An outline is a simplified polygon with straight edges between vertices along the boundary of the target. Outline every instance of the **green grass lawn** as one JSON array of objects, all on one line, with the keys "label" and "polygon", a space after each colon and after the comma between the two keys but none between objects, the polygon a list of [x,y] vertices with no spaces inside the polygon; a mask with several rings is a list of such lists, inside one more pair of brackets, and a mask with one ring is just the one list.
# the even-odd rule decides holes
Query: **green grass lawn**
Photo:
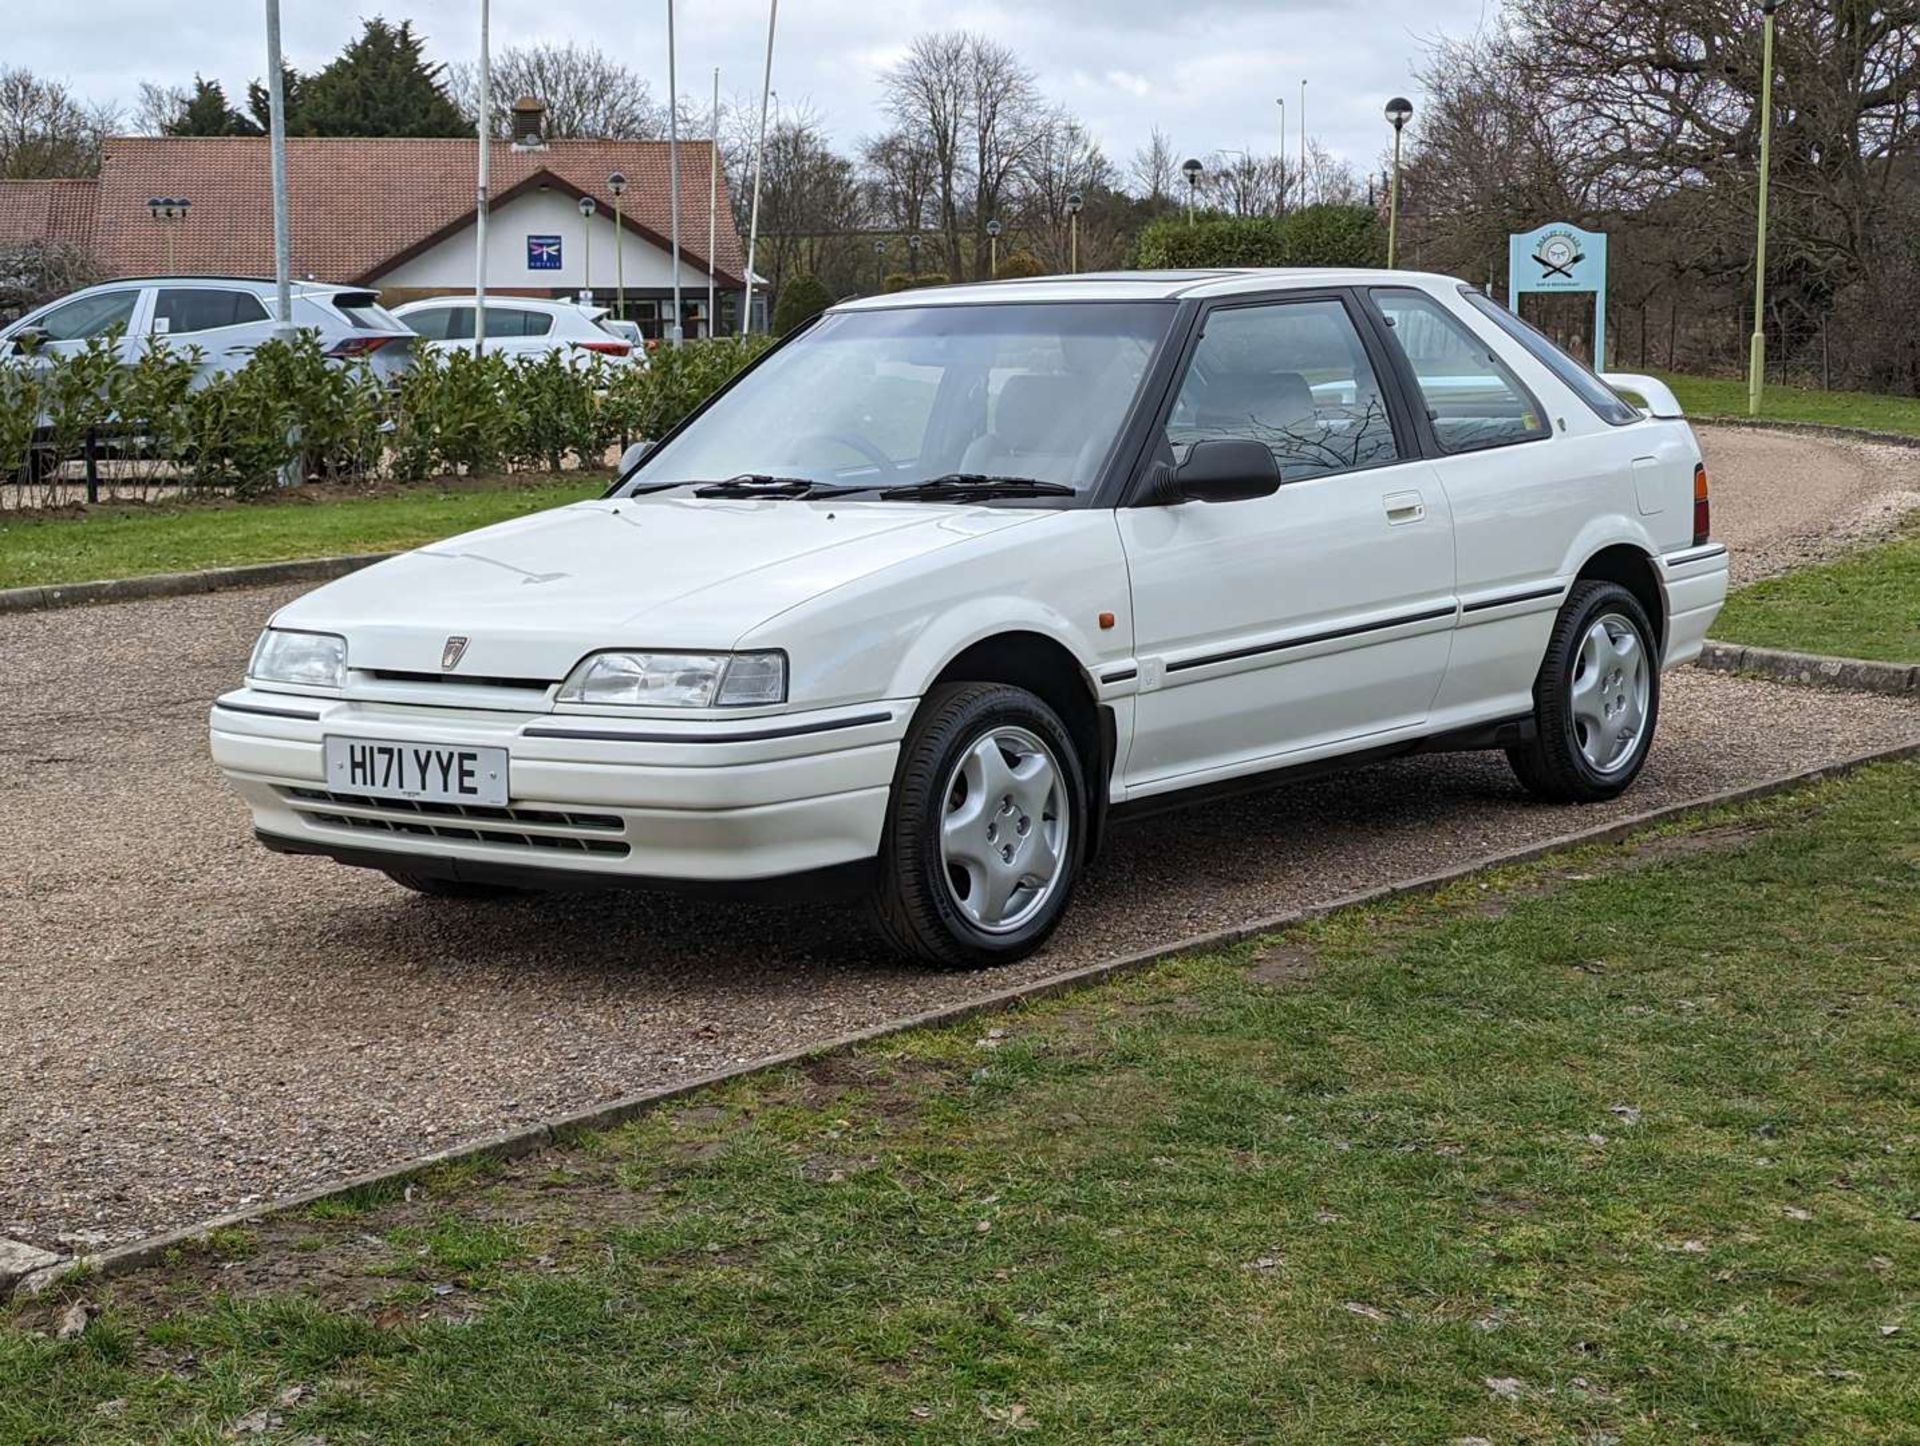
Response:
[{"label": "green grass lawn", "polygon": [[1810,566],[1752,584],[1731,594],[1711,633],[1722,641],[1838,656],[1899,662],[1920,662],[1920,519],[1914,520],[1899,538],[1829,563]]},{"label": "green grass lawn", "polygon": [[218,506],[192,504],[108,507],[88,513],[36,517],[0,510],[0,588],[103,579],[329,555],[390,551],[414,546],[519,515],[598,494],[607,486],[603,476],[442,488],[427,483],[401,494],[310,502],[263,502]]},{"label": "green grass lawn", "polygon": [[[703,1092],[625,1126],[510,1164],[441,1169],[408,1192],[372,1191],[233,1231],[136,1275],[73,1285],[0,1324],[0,1438],[17,1442],[217,1438],[245,1422],[335,1441],[985,1442],[1012,1439],[1130,1442],[1890,1442],[1920,1437],[1920,768],[1906,764],[1311,926],[1073,995]],[[39,1336],[74,1299],[105,1307],[77,1340]]]},{"label": "green grass lawn", "polygon": [[[1814,423],[1846,428],[1920,435],[1920,398],[1841,391],[1826,391],[1769,384],[1764,391],[1759,420]],[[1746,381],[1742,379],[1712,378],[1658,373],[1671,387],[1688,416],[1702,419],[1748,417]]]}]

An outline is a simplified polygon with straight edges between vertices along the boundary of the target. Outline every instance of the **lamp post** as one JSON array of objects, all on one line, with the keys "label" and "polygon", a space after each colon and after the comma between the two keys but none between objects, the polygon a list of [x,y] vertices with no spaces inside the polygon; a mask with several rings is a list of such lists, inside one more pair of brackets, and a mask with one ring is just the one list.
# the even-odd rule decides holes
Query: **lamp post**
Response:
[{"label": "lamp post", "polygon": [[1763,50],[1761,96],[1761,123],[1754,298],[1754,324],[1751,338],[1748,389],[1749,416],[1758,416],[1764,385],[1765,348],[1764,318],[1771,128],[1771,103],[1775,14],[1778,0],[1760,0],[1763,17]]},{"label": "lamp post", "polygon": [[1413,112],[1411,102],[1403,97],[1393,97],[1386,105],[1385,114],[1394,131],[1392,172],[1389,196],[1389,230],[1387,264],[1389,268],[1395,267],[1397,252],[1397,221],[1400,184],[1402,135],[1403,129]]},{"label": "lamp post", "polygon": [[872,244],[872,249],[875,260],[876,274],[876,295],[884,291],[884,261],[886,250],[886,242],[882,239],[875,239]]},{"label": "lamp post", "polygon": [[614,198],[616,262],[616,313],[623,322],[626,318],[624,291],[624,243],[621,235],[622,223],[622,196],[629,182],[623,172],[615,171],[607,179],[608,188]]},{"label": "lamp post", "polygon": [[189,199],[181,197],[155,197],[148,200],[148,209],[153,219],[161,225],[166,247],[166,269],[170,274],[174,269],[174,228],[184,222],[191,204]]},{"label": "lamp post", "polygon": [[1300,131],[1300,163],[1299,182],[1301,189],[1301,199],[1303,206],[1307,201],[1306,187],[1308,180],[1308,137],[1306,125],[1306,93],[1307,81],[1303,78],[1301,82],[1298,122]]},{"label": "lamp post", "polygon": [[918,261],[921,244],[921,237],[917,232],[907,236],[907,245],[909,256],[909,272],[911,277],[917,279],[918,271]]},{"label": "lamp post", "polygon": [[1066,209],[1068,213],[1069,223],[1070,274],[1077,274],[1077,251],[1078,217],[1084,205],[1082,193],[1076,190],[1069,193],[1066,199]]},{"label": "lamp post", "polygon": [[1276,162],[1278,174],[1278,194],[1276,206],[1277,214],[1284,215],[1286,207],[1286,195],[1287,189],[1285,173],[1286,131],[1285,106],[1284,97],[1276,97],[1276,103],[1280,114],[1278,146],[1276,153]]},{"label": "lamp post", "polygon": [[989,240],[990,256],[989,280],[997,276],[997,241],[1002,232],[1002,225],[998,218],[988,220],[985,230]]},{"label": "lamp post", "polygon": [[1188,186],[1187,211],[1187,218],[1190,226],[1194,223],[1196,189],[1204,169],[1201,162],[1196,158],[1190,158],[1183,163],[1181,170]]},{"label": "lamp post", "polygon": [[583,300],[590,300],[591,286],[591,221],[597,210],[597,203],[590,197],[582,195],[577,204],[577,208],[583,219]]}]

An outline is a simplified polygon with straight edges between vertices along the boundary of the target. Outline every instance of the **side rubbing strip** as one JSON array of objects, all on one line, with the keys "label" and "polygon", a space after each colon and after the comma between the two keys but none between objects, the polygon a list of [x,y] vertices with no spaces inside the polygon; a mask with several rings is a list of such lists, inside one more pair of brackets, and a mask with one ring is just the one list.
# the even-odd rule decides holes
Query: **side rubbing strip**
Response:
[{"label": "side rubbing strip", "polygon": [[1563,586],[1559,584],[1483,599],[1464,605],[1463,611],[1467,613],[1524,602],[1561,596],[1565,590]]},{"label": "side rubbing strip", "polygon": [[318,712],[232,703],[217,700],[213,706],[218,710],[235,713],[315,721],[321,716]]},{"label": "side rubbing strip", "polygon": [[1100,681],[1104,683],[1118,683],[1132,680],[1137,677],[1137,667],[1126,667],[1107,672],[1101,675]]},{"label": "side rubbing strip", "polygon": [[599,729],[531,726],[521,731],[524,737],[594,741],[693,744],[716,744],[765,741],[836,731],[892,721],[892,713],[874,713],[842,719],[765,729],[702,734],[603,730]]},{"label": "side rubbing strip", "polygon": [[1196,658],[1190,658],[1168,663],[1165,671],[1173,673],[1224,662],[1275,653],[1348,637],[1359,636],[1388,629],[1452,616],[1456,610],[1450,605],[1394,617],[1363,625],[1253,646]]}]

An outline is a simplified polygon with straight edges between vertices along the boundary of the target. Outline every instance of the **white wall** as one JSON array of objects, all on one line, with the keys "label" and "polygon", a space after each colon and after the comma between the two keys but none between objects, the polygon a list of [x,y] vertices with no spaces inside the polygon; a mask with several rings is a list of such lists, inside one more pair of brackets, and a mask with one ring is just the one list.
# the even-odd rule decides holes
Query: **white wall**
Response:
[{"label": "white wall", "polygon": [[[589,222],[580,216],[575,198],[561,191],[536,189],[490,209],[488,221],[488,284],[490,288],[593,288],[597,301],[611,302],[616,288],[616,233],[611,210],[602,208]],[[471,288],[474,281],[474,235],[471,223],[430,249],[373,279],[377,285],[394,288]],[[628,290],[672,287],[672,267],[669,252],[630,232],[619,235],[624,251],[624,281]],[[562,238],[562,268],[557,270],[528,270],[528,235],[557,235]],[[683,248],[692,241],[695,228],[704,247],[707,218],[703,211],[696,219],[682,212],[681,220]],[[706,271],[688,263],[683,249],[682,288],[706,291]],[[591,229],[591,278],[586,273],[585,238]]]}]

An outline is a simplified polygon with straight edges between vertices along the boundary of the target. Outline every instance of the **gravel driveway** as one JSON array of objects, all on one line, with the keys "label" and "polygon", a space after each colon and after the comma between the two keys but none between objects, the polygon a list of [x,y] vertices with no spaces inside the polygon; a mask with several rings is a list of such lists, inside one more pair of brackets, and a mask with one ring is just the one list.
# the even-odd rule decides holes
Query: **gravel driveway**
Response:
[{"label": "gravel driveway", "polygon": [[[10,807],[0,861],[0,1234],[53,1245],[63,1233],[93,1243],[125,1239],[471,1138],[1156,943],[1447,866],[1615,817],[1920,736],[1920,706],[1888,698],[1804,690],[1688,671],[1669,678],[1659,741],[1644,779],[1623,802],[1578,812],[1529,803],[1494,756],[1412,759],[1123,827],[1046,954],[992,975],[929,974],[883,957],[844,907],[753,908],[618,894],[482,907],[414,899],[373,874],[263,852],[205,756],[205,704],[234,683],[261,622],[294,588],[0,617],[7,686],[0,710],[0,792]],[[1727,462],[1750,438],[1715,434],[1721,531],[1774,509],[1741,501]]]}]

